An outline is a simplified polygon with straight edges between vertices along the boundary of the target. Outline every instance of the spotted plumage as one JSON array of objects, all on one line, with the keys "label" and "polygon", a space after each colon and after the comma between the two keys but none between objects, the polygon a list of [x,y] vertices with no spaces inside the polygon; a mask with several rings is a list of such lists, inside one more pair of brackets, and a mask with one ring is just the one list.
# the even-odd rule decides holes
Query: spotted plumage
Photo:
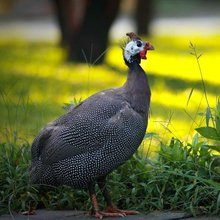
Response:
[{"label": "spotted plumage", "polygon": [[[73,108],[56,120],[48,124],[39,134],[33,142],[31,151],[32,157],[32,163],[30,169],[30,178],[33,183],[55,185],[67,185],[78,188],[89,188],[90,194],[92,200],[94,213],[98,218],[100,213],[93,200],[94,183],[98,182],[103,190],[103,194],[106,200],[108,207],[112,205],[110,198],[106,191],[105,187],[102,183],[107,175],[131,157],[141,143],[146,131],[150,98],[150,89],[148,83],[147,77],[140,65],[140,57],[139,52],[143,52],[146,44],[140,40],[130,36],[129,48],[132,48],[132,54],[127,60],[125,55],[125,61],[129,68],[128,78],[125,84],[120,88],[111,89],[100,92],[93,95]],[[136,48],[134,53],[133,48]]]}]

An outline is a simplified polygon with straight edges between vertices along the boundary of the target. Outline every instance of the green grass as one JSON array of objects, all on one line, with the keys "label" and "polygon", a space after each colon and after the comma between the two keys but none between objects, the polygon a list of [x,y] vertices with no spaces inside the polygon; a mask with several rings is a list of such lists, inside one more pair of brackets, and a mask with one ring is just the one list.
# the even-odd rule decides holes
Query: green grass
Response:
[{"label": "green grass", "polygon": [[[182,143],[179,139],[172,138],[169,144],[165,144],[161,143],[159,152],[157,157],[153,160],[139,151],[127,162],[111,174],[108,178],[108,186],[113,200],[119,208],[128,209],[134,209],[143,212],[148,212],[154,210],[172,210],[185,211],[194,215],[207,214],[211,215],[220,213],[220,176],[219,165],[220,157],[213,154],[207,146],[206,142],[201,140],[198,135],[195,135],[191,143]],[[52,209],[69,209],[88,210],[90,207],[90,202],[86,191],[73,189],[69,187],[55,187],[30,185],[28,175],[28,169],[30,158],[30,147],[27,143],[19,144],[16,143],[0,144],[0,183],[1,187],[0,194],[0,214],[15,211],[20,212],[26,210],[30,207],[41,208],[45,207]],[[105,206],[100,191],[98,191],[98,199],[102,208]]]},{"label": "green grass", "polygon": [[[0,39],[0,116],[0,121],[1,139],[5,137],[6,130],[16,131],[20,137],[30,140],[38,133],[39,129],[49,121],[57,117],[63,113],[62,107],[63,103],[67,103],[74,99],[86,98],[93,93],[111,87],[121,86],[124,82],[126,78],[126,70],[118,43],[112,44],[109,48],[106,59],[106,64],[99,66],[91,66],[80,64],[71,64],[65,63],[65,56],[62,50],[56,45],[52,43],[34,43],[21,41],[5,40]],[[194,128],[200,126],[201,122],[199,117],[197,117],[198,112],[203,111],[206,106],[201,79],[195,59],[190,54],[191,50],[188,45],[190,41],[197,45],[197,50],[204,55],[200,59],[201,66],[203,70],[207,93],[212,108],[215,104],[216,98],[220,92],[219,82],[220,84],[218,61],[218,52],[220,48],[220,36],[214,36],[209,38],[193,37],[188,38],[170,37],[155,37],[150,40],[157,50],[148,53],[148,60],[141,63],[148,73],[152,90],[152,95],[151,114],[148,131],[159,133],[162,138],[169,138],[174,135],[180,139],[185,140],[194,134]],[[192,87],[194,92],[191,97],[190,101],[187,106],[187,101]],[[172,134],[163,127],[168,127],[174,133]],[[194,119],[192,121],[188,114]]]},{"label": "green grass", "polygon": [[[210,149],[218,149],[219,141],[213,142],[195,135],[195,128],[206,126],[207,120],[212,120],[207,112],[206,94],[208,98],[211,112],[215,112],[214,107],[220,92],[220,83],[218,62],[220,45],[220,36],[213,36],[209,38],[193,37],[155,37],[148,40],[155,46],[156,50],[148,54],[148,59],[141,64],[148,73],[152,91],[152,101],[148,132],[144,143],[137,154],[109,177],[109,185],[113,199],[119,207],[124,208],[136,209],[141,211],[160,210],[182,210],[187,211],[195,215],[203,213],[214,214],[219,213],[220,201],[220,187],[219,156],[213,153]],[[121,86],[126,78],[126,70],[118,44],[112,43],[106,57],[106,63],[100,66],[89,66],[85,64],[71,64],[65,63],[65,54],[56,44],[42,42],[38,43],[0,39],[0,165],[0,213],[26,210],[31,206],[61,209],[66,208],[87,209],[91,206],[86,192],[64,187],[53,188],[46,186],[42,187],[29,185],[28,168],[30,161],[30,144],[33,138],[46,123],[56,118],[66,111],[61,107],[72,100],[84,99],[95,92],[111,87]],[[191,54],[190,41],[197,46],[198,54],[203,54],[199,59],[206,89],[205,93],[197,60]],[[103,200],[98,192],[99,200]],[[217,123],[213,126],[218,130]],[[218,106],[215,111],[219,112]]]}]

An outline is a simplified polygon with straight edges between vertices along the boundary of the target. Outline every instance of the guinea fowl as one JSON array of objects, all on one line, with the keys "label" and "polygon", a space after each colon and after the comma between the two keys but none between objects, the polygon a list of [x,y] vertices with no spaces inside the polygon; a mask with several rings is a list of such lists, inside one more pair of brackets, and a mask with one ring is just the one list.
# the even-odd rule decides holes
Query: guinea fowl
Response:
[{"label": "guinea fowl", "polygon": [[[129,69],[127,79],[125,83],[122,87],[102,91],[91,96],[73,108],[56,120],[48,124],[39,134],[33,142],[31,151],[32,161],[30,169],[30,176],[31,182],[37,184],[60,185],[68,185],[77,188],[87,188],[92,202],[92,207],[91,214],[99,218],[110,216],[122,216],[132,214],[136,214],[139,212],[118,209],[112,202],[106,187],[106,176],[111,172],[130,158],[141,144],[145,134],[148,122],[148,114],[151,94],[146,74],[140,65],[141,59],[146,59],[146,54],[148,50],[154,50],[153,46],[149,42],[145,43],[133,33],[126,33],[130,40],[123,49],[123,54],[125,62]],[[100,188],[105,200],[107,204],[106,212],[99,210],[98,204],[96,199],[95,188],[96,182]]]}]

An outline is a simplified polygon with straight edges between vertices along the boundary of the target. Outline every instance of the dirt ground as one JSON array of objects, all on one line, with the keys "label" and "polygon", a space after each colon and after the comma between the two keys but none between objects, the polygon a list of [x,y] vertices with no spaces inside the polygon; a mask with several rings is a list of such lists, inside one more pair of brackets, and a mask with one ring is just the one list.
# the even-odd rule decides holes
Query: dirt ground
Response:
[{"label": "dirt ground", "polygon": [[[10,215],[4,215],[0,216],[0,220],[71,220],[83,220],[96,219],[93,217],[89,216],[86,212],[82,211],[62,210],[57,211],[51,210],[47,210],[43,209],[41,210],[37,210],[35,215],[25,216],[20,214],[14,213]],[[159,212],[155,211],[150,213],[144,214],[144,213],[137,215],[130,216],[126,216],[122,218],[125,220],[179,220],[177,219],[186,220],[219,220],[220,216],[200,216],[194,217],[186,213],[180,212]],[[107,220],[114,219],[112,218],[104,218]],[[117,219],[119,219],[123,217],[118,217]]]}]

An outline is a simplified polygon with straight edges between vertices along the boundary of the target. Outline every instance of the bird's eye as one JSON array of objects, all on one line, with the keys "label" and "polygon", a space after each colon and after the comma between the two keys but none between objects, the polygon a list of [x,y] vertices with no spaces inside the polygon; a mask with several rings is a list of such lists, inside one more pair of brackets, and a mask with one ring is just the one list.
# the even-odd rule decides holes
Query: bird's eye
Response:
[{"label": "bird's eye", "polygon": [[138,40],[136,43],[137,45],[137,47],[141,47],[142,46],[142,42]]}]

